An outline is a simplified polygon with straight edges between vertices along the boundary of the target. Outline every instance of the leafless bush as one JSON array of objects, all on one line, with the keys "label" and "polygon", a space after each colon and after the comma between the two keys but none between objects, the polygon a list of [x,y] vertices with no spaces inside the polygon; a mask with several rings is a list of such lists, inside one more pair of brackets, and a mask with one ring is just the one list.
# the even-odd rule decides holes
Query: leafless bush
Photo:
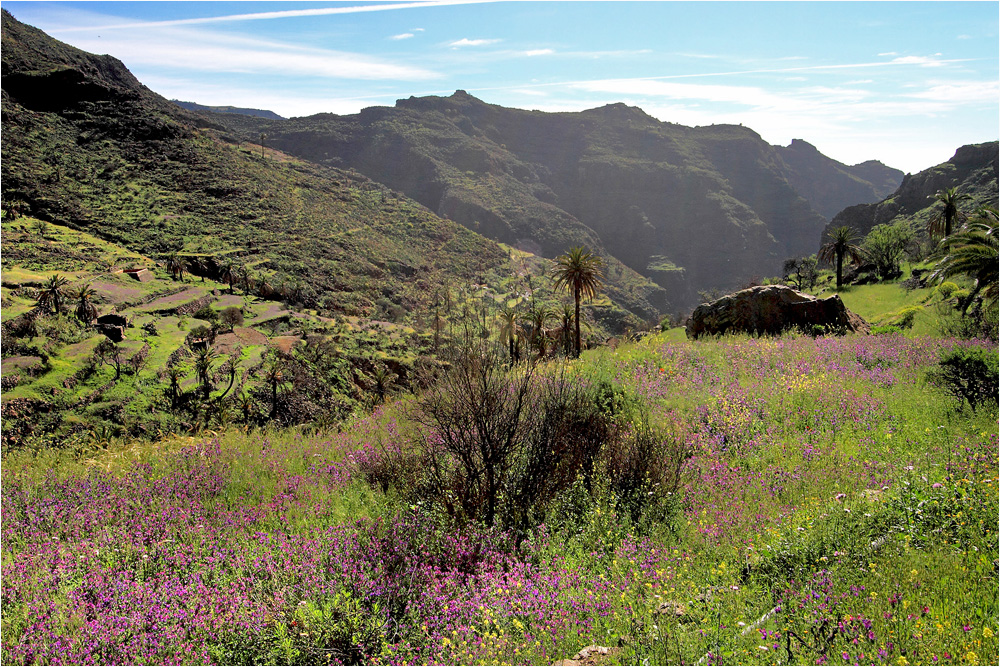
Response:
[{"label": "leafless bush", "polygon": [[659,415],[658,423],[654,425],[650,413],[646,411],[641,413],[631,432],[611,441],[605,451],[604,464],[609,488],[621,509],[627,511],[633,520],[638,520],[646,506],[676,494],[682,485],[686,462],[692,453],[685,441],[680,423],[671,414]]}]

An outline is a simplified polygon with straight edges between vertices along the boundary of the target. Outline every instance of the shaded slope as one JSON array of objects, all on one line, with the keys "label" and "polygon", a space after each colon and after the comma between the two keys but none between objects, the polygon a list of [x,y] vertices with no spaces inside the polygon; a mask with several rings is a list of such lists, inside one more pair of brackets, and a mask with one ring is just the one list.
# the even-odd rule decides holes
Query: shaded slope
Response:
[{"label": "shaded slope", "polygon": [[[639,109],[617,104],[578,113],[545,113],[491,106],[461,91],[450,96],[400,99],[394,108],[373,107],[351,116],[320,115],[273,122],[233,117],[213,117],[251,141],[265,131],[270,145],[321,164],[350,167],[408,194],[436,212],[498,240],[535,248],[550,257],[577,243],[596,247],[663,286],[675,307],[694,303],[699,288],[732,286],[749,277],[776,274],[784,257],[812,253],[815,237],[827,222],[786,178],[794,169],[783,161],[780,150],[767,144],[751,129],[735,126],[692,128],[657,121]],[[854,193],[830,195],[852,203]],[[844,171],[844,180],[856,183],[861,178]]]},{"label": "shaded slope", "polygon": [[851,166],[845,165],[824,155],[806,141],[795,139],[786,147],[778,147],[778,153],[787,168],[782,172],[790,185],[805,197],[818,212],[829,219],[849,205],[878,202],[893,192],[900,184],[904,175],[902,171],[888,167],[874,160]]}]

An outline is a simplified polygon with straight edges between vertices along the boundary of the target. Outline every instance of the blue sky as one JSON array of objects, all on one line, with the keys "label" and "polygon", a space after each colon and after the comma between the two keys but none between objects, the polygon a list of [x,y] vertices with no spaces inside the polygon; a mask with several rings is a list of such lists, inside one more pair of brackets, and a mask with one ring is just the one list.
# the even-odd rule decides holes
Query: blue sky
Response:
[{"label": "blue sky", "polygon": [[771,143],[785,145],[794,137],[811,142],[827,155],[850,164],[873,158],[912,173],[949,159],[959,145],[996,140],[1000,134],[1000,4],[994,2],[466,2],[443,0],[354,2],[3,2],[15,17],[77,47],[119,57],[144,84],[167,98],[270,109],[286,117],[325,112],[348,114],[369,106],[390,106],[399,98],[464,90],[492,104],[549,111],[576,111],[619,101],[638,106],[657,119],[688,125],[743,123]]}]

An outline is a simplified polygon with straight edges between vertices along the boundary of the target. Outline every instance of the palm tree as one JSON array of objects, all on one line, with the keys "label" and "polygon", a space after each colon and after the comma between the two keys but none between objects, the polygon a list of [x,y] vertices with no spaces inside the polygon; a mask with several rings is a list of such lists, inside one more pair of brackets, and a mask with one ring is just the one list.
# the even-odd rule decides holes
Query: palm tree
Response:
[{"label": "palm tree", "polygon": [[274,358],[269,365],[264,376],[265,381],[271,386],[271,406],[270,419],[273,420],[277,415],[277,400],[278,388],[285,383],[285,376],[283,366],[279,358]]},{"label": "palm tree", "polygon": [[519,338],[523,337],[524,331],[519,319],[519,315],[516,309],[504,307],[500,313],[500,328],[499,335],[501,339],[506,339],[508,346],[511,365],[517,362],[517,348],[516,343]]},{"label": "palm tree", "polygon": [[569,357],[572,352],[572,346],[573,342],[572,337],[573,307],[569,304],[564,303],[561,315],[561,336],[564,354]]},{"label": "palm tree", "polygon": [[529,345],[536,350],[538,354],[538,359],[544,357],[547,344],[545,331],[547,323],[554,317],[554,313],[550,310],[542,306],[538,306],[533,308],[529,313],[529,324],[531,328],[531,332],[529,336]]},{"label": "palm tree", "polygon": [[957,193],[957,187],[951,187],[937,192],[932,198],[944,205],[943,209],[931,218],[928,225],[928,231],[931,236],[940,235],[947,237],[952,234],[953,222],[963,219],[965,215],[958,210],[958,203],[972,198],[966,193]]},{"label": "palm tree", "polygon": [[931,277],[933,281],[942,282],[951,277],[964,276],[974,281],[974,288],[964,300],[962,311],[963,315],[977,295],[981,294],[984,300],[996,303],[998,299],[998,223],[997,208],[991,207],[968,223],[958,231],[944,239],[934,258],[938,260]]},{"label": "palm tree", "polygon": [[56,274],[49,278],[43,286],[38,298],[37,305],[46,310],[51,304],[54,315],[61,312],[63,294],[62,289],[69,283],[68,279]]},{"label": "palm tree", "polygon": [[230,295],[233,293],[233,284],[236,277],[236,264],[230,259],[226,259],[222,265],[220,271],[220,279],[228,283]]},{"label": "palm tree", "polygon": [[190,263],[190,269],[200,275],[201,282],[205,282],[205,274],[208,270],[206,261],[199,257],[193,257]]},{"label": "palm tree", "polygon": [[236,276],[245,294],[249,292],[249,287],[252,277],[251,271],[245,266],[241,265],[236,270]]},{"label": "palm tree", "polygon": [[73,295],[77,302],[77,307],[75,313],[78,319],[85,324],[88,324],[97,317],[97,309],[90,300],[97,292],[89,285],[85,285],[78,288]]},{"label": "palm tree", "polygon": [[180,386],[180,382],[183,376],[183,372],[180,367],[176,366],[168,368],[166,373],[170,383],[169,388],[169,393],[171,400],[171,409],[176,409],[178,401],[182,393]]},{"label": "palm tree", "polygon": [[376,395],[377,400],[380,405],[384,403],[386,395],[394,382],[398,377],[395,373],[391,371],[385,363],[379,361],[373,363],[372,380],[373,378],[373,389]]},{"label": "palm tree", "polygon": [[166,267],[171,273],[175,280],[179,280],[183,282],[183,275],[187,265],[184,259],[175,252],[168,255],[166,262]]},{"label": "palm tree", "polygon": [[207,399],[211,390],[211,370],[212,364],[216,359],[216,354],[212,348],[207,346],[199,349],[195,362],[195,368],[199,382],[201,385],[204,399]]},{"label": "palm tree", "polygon": [[565,254],[557,258],[553,273],[555,280],[555,289],[565,288],[572,291],[575,304],[575,356],[579,357],[582,348],[581,339],[580,304],[582,296],[592,300],[601,286],[603,262],[600,257],[581,247],[575,247]]},{"label": "palm tree", "polygon": [[852,264],[857,264],[864,260],[865,254],[861,247],[855,244],[858,239],[855,228],[848,226],[839,226],[831,230],[827,235],[831,240],[822,246],[819,253],[819,260],[835,264],[836,270],[836,289],[842,289],[842,277],[843,261],[846,256]]}]

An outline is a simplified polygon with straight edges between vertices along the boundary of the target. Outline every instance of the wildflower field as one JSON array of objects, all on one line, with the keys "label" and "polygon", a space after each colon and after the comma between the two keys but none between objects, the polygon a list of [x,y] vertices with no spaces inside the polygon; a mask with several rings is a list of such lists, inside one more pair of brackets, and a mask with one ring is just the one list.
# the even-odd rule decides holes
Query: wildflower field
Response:
[{"label": "wildflower field", "polygon": [[584,492],[580,481],[549,504],[543,521],[524,531],[459,519],[445,507],[390,484],[373,484],[366,471],[386,452],[405,450],[419,434],[411,398],[386,406],[332,434],[289,431],[240,432],[82,451],[12,452],[2,465],[2,663],[7,664],[354,663],[551,664],[593,644],[609,647],[608,664],[998,664],[998,438],[996,401],[971,409],[927,380],[943,353],[961,347],[995,349],[991,343],[901,336],[744,338],[675,343],[660,335],[619,349],[594,352],[560,370],[575,382],[614,387],[613,395],[640,407],[686,452],[675,491],[648,487],[649,504],[622,505],[611,492]]}]

